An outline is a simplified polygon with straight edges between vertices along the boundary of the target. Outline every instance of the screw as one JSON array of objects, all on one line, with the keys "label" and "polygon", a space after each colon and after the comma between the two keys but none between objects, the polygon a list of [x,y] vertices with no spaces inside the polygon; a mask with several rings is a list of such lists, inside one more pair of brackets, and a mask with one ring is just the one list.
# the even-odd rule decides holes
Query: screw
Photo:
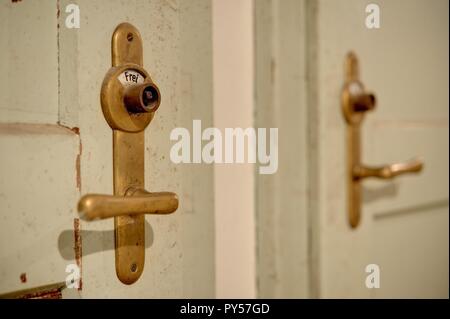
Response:
[{"label": "screw", "polygon": [[128,33],[127,35],[127,39],[130,43],[133,39],[133,33]]},{"label": "screw", "polygon": [[130,270],[132,271],[130,272],[134,272],[133,273],[137,271],[137,264],[135,263],[134,262],[131,266]]}]

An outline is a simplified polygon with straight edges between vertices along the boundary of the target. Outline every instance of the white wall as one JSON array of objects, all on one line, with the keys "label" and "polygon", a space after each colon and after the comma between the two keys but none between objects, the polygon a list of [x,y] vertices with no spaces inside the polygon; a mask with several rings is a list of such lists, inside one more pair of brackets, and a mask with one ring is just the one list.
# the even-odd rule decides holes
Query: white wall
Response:
[{"label": "white wall", "polygon": [[[216,236],[216,298],[256,298],[255,271],[255,252],[254,175],[254,164],[216,164],[215,169],[215,214]],[[213,0],[213,42],[214,126],[223,131],[227,127],[238,127],[245,128],[253,126],[253,68],[254,58],[253,45],[254,41],[253,22],[253,0]]]}]

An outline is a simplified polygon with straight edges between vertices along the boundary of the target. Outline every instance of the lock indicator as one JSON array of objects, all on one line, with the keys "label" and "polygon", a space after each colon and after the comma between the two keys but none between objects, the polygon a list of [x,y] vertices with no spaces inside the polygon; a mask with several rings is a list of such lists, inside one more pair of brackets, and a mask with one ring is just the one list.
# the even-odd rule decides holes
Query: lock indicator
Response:
[{"label": "lock indicator", "polygon": [[118,79],[123,86],[127,86],[144,83],[145,77],[146,76],[140,73],[136,70],[131,69],[127,69],[118,76]]}]

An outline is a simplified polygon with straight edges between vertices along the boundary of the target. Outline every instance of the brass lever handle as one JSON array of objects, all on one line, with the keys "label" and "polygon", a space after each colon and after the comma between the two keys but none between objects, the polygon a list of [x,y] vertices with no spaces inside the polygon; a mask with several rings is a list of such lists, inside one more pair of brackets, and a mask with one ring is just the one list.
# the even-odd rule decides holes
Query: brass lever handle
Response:
[{"label": "brass lever handle", "polygon": [[361,144],[360,146],[361,125],[367,112],[374,109],[376,105],[376,100],[375,95],[367,92],[363,84],[359,79],[359,71],[358,60],[355,54],[351,52],[347,55],[345,64],[346,81],[343,88],[341,98],[342,111],[347,125],[347,181],[348,213],[350,226],[354,228],[359,224],[360,218],[362,191],[361,186],[362,180],[369,177],[373,177],[383,179],[390,179],[402,174],[409,173],[416,173],[421,171],[424,165],[422,161],[418,159],[414,159],[410,161],[377,167],[366,166],[361,163]]},{"label": "brass lever handle", "polygon": [[90,221],[97,219],[102,219],[125,215],[152,214],[169,214],[174,212],[178,207],[178,198],[176,194],[171,192],[165,192],[151,193],[144,190],[130,190],[124,196],[120,196],[93,194],[86,195],[81,198],[78,204],[78,210],[82,219]]},{"label": "brass lever handle", "polygon": [[423,162],[419,159],[415,159],[405,162],[397,163],[384,166],[380,167],[372,167],[361,165],[355,165],[353,169],[353,177],[356,179],[361,179],[369,177],[373,177],[383,179],[391,179],[398,175],[410,173],[417,173],[421,171],[423,167]]}]

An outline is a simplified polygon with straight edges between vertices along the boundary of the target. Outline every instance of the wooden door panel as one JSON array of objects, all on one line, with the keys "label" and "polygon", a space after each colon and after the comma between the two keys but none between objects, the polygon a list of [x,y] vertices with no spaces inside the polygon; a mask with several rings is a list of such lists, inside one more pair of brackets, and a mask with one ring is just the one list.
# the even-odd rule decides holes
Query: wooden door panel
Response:
[{"label": "wooden door panel", "polygon": [[[79,196],[77,161],[79,153],[79,137],[72,130],[54,125],[0,124],[0,147],[1,151],[0,180],[0,210],[1,214],[0,233],[0,294],[20,290],[61,282],[65,282],[67,264],[75,263],[74,244],[74,228],[75,204]],[[65,236],[61,242],[61,236],[68,231],[71,236]]]},{"label": "wooden door panel", "polygon": [[1,0],[0,5],[0,45],[2,49],[0,53],[0,97],[0,122],[38,123],[56,123],[58,119],[58,97],[57,90],[58,86],[57,17],[57,4],[55,0],[32,1],[13,1]]},{"label": "wooden door panel", "polygon": [[399,211],[395,214],[386,214],[375,218],[372,232],[373,240],[373,259],[379,266],[381,270],[381,284],[379,289],[373,289],[371,296],[381,298],[432,298],[443,297],[448,294],[448,254],[449,250],[448,233],[448,203],[434,206],[423,206]]}]

